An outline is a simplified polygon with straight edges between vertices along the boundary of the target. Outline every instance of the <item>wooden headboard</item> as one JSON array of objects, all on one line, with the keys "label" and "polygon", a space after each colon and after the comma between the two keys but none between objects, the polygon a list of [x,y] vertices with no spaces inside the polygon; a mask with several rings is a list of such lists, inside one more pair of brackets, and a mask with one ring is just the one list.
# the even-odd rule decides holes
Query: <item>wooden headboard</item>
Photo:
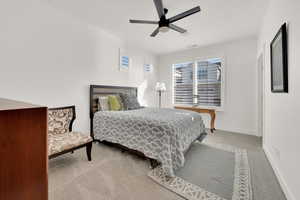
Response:
[{"label": "wooden headboard", "polygon": [[132,94],[136,96],[137,96],[137,88],[135,87],[126,87],[116,86],[98,85],[90,85],[90,118],[91,124],[90,122],[91,127],[90,128],[92,136],[93,136],[93,121],[94,113],[98,111],[98,97],[100,96],[104,96],[118,94],[123,93]]}]

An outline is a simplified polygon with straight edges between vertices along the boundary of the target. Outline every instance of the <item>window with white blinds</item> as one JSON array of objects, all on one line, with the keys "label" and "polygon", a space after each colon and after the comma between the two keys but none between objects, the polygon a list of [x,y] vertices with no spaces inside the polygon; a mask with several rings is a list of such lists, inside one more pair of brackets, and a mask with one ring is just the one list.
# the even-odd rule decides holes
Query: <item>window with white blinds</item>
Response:
[{"label": "window with white blinds", "polygon": [[202,61],[198,61],[197,64],[197,104],[203,106],[211,106],[220,107],[221,105],[221,60],[219,59],[209,59],[211,60]]},{"label": "window with white blinds", "polygon": [[174,86],[174,100],[175,104],[186,104],[188,105],[193,104],[193,91],[194,83],[193,85],[194,77],[194,68],[193,70],[194,63],[192,62],[187,62],[189,63],[175,64],[174,67],[173,72]]},{"label": "window with white blinds", "polygon": [[177,105],[198,105],[204,107],[222,107],[222,84],[224,84],[222,80],[222,60],[218,58],[213,59],[209,59],[186,63],[176,64],[173,65],[174,95],[173,103]]}]

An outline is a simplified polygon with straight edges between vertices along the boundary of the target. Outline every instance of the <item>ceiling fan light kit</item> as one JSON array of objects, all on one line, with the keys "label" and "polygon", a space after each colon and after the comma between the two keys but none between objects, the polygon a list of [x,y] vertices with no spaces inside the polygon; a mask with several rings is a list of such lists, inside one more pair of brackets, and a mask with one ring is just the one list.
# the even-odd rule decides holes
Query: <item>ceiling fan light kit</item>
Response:
[{"label": "ceiling fan light kit", "polygon": [[159,27],[159,32],[160,32],[164,33],[169,31],[169,27],[165,26],[161,26],[163,27]]},{"label": "ceiling fan light kit", "polygon": [[171,29],[180,33],[185,33],[188,31],[172,23],[175,22],[179,20],[184,18],[201,11],[200,6],[197,6],[189,10],[179,14],[175,16],[168,19],[166,17],[167,12],[168,14],[168,9],[165,8],[164,9],[162,0],[153,0],[159,17],[159,21],[139,20],[129,20],[130,23],[147,24],[155,24],[159,26],[153,31],[153,33],[149,36],[154,37],[160,32],[164,33],[169,31]]}]

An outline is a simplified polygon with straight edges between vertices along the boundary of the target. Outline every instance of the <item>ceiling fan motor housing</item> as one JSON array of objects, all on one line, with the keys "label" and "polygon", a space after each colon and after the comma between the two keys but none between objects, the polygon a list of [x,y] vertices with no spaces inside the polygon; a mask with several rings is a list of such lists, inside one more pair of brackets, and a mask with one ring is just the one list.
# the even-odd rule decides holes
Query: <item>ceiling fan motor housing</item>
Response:
[{"label": "ceiling fan motor housing", "polygon": [[165,15],[161,17],[159,23],[159,27],[168,27],[169,25],[169,21],[170,20],[166,19]]}]

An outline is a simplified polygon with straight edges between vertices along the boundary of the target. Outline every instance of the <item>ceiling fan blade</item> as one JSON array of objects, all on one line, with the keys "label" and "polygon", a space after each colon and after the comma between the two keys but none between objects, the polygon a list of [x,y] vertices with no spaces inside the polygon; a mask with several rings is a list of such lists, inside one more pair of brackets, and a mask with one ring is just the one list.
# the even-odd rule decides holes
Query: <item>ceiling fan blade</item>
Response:
[{"label": "ceiling fan blade", "polygon": [[130,23],[147,24],[158,24],[158,22],[156,21],[142,20],[129,20]]},{"label": "ceiling fan blade", "polygon": [[159,18],[160,18],[165,15],[164,9],[163,5],[162,0],[153,0],[157,10]]},{"label": "ceiling fan blade", "polygon": [[169,24],[169,28],[181,33],[183,33],[187,32],[187,30],[177,26],[173,24]]},{"label": "ceiling fan blade", "polygon": [[186,17],[191,15],[193,14],[201,11],[200,6],[196,6],[198,7],[195,7],[189,10],[177,15],[173,17],[169,18],[169,22],[171,23],[179,20]]},{"label": "ceiling fan blade", "polygon": [[156,28],[152,34],[149,36],[154,37],[159,33],[159,28],[160,27]]}]

